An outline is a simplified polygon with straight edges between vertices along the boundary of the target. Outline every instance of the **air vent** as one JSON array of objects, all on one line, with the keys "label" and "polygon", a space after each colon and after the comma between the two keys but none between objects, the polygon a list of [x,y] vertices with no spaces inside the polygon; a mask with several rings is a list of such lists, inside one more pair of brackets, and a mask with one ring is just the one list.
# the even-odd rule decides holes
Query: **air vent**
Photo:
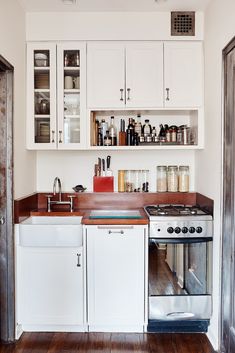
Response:
[{"label": "air vent", "polygon": [[180,12],[176,11],[178,12],[171,12],[171,35],[174,36],[195,36],[195,12]]}]

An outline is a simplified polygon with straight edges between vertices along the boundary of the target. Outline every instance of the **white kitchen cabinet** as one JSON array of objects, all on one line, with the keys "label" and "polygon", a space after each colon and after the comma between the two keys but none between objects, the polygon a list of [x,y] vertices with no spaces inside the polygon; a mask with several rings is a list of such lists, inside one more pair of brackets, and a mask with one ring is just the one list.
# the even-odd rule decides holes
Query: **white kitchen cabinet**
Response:
[{"label": "white kitchen cabinet", "polygon": [[87,246],[87,278],[88,312],[88,323],[89,331],[139,332],[143,332],[144,320],[144,299],[145,295],[144,290],[144,250],[146,226],[92,226],[86,226]]},{"label": "white kitchen cabinet", "polygon": [[124,42],[112,43],[109,42],[105,43],[88,43],[87,52],[87,97],[88,107],[97,108],[142,108],[161,107],[163,102],[163,43],[157,42],[122,43]]},{"label": "white kitchen cabinet", "polygon": [[27,149],[79,149],[84,148],[85,144],[86,128],[85,124],[86,94],[86,47],[84,42],[78,42],[72,43],[68,42],[63,44],[51,43],[28,43],[27,48]]},{"label": "white kitchen cabinet", "polygon": [[84,297],[83,274],[83,252],[82,247],[78,248],[67,248],[19,247],[18,254],[18,279],[19,283],[18,294],[18,320],[25,331],[30,330],[46,331],[47,330],[61,331],[65,330],[78,331],[84,326]]},{"label": "white kitchen cabinet", "polygon": [[203,85],[203,57],[202,42],[180,42],[168,42],[164,43],[164,68],[165,102],[165,107],[174,108],[201,107],[203,104],[203,94],[204,90]]}]

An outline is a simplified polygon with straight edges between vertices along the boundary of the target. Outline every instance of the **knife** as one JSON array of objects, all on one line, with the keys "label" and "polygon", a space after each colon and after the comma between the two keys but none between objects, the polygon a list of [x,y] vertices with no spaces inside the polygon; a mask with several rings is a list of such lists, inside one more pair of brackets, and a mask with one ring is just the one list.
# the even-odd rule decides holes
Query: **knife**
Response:
[{"label": "knife", "polygon": [[98,171],[97,176],[101,176],[101,158],[98,158]]},{"label": "knife", "polygon": [[108,176],[112,176],[113,174],[112,170],[110,168],[111,161],[111,157],[109,154],[107,157],[107,168],[106,175]]},{"label": "knife", "polygon": [[105,170],[105,159],[102,159],[102,174],[100,175],[105,176],[106,175]]}]

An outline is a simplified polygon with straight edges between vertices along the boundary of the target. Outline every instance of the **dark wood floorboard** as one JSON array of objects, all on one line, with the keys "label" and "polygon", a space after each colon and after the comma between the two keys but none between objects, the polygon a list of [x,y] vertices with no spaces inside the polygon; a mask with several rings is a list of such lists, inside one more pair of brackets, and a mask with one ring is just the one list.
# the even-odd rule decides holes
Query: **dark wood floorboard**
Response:
[{"label": "dark wood floorboard", "polygon": [[151,243],[149,247],[149,295],[168,295],[185,294],[185,291],[178,285],[176,276],[173,274],[165,260],[166,256],[166,250],[159,250],[155,244]]},{"label": "dark wood floorboard", "polygon": [[18,342],[8,345],[0,344],[0,353],[78,353],[123,353],[125,352],[138,353],[215,353],[214,352],[205,334],[134,334],[130,333],[126,334],[108,333],[24,333]]}]

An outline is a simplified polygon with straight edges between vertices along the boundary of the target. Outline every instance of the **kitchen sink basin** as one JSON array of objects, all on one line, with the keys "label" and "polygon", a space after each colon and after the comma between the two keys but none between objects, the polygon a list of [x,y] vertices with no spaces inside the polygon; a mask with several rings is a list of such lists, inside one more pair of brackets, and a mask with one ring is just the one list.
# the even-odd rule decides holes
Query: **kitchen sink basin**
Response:
[{"label": "kitchen sink basin", "polygon": [[28,218],[24,221],[19,224],[19,245],[26,247],[78,247],[82,246],[82,228],[81,221],[82,217],[77,216],[59,217],[55,216],[51,217],[37,216],[33,216]]},{"label": "kitchen sink basin", "polygon": [[91,219],[141,219],[142,217],[139,211],[140,210],[92,210],[89,217]]}]

